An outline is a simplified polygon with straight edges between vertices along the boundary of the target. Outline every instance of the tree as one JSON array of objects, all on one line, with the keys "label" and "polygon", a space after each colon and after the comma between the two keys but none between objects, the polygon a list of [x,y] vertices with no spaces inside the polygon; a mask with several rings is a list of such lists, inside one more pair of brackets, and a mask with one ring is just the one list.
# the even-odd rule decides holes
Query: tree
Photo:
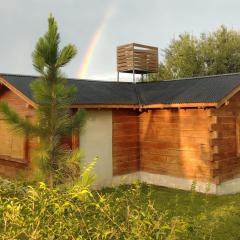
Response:
[{"label": "tree", "polygon": [[240,72],[240,32],[232,30],[228,30],[225,26],[222,26],[214,32],[205,34],[204,33],[198,38],[187,33],[179,35],[178,39],[173,39],[170,44],[169,47],[164,50],[164,60],[159,66],[159,73],[150,75],[150,80],[173,79],[198,76],[231,73]]},{"label": "tree", "polygon": [[1,102],[0,107],[0,111],[5,117],[7,122],[16,130],[33,137],[38,137],[40,140],[40,145],[38,151],[38,165],[51,187],[57,182],[72,178],[78,169],[80,156],[79,152],[74,151],[62,143],[63,138],[71,135],[74,130],[79,128],[83,125],[84,119],[84,110],[79,110],[73,115],[70,106],[76,92],[75,86],[70,86],[61,70],[61,68],[70,62],[72,58],[76,55],[77,51],[75,46],[70,44],[59,50],[60,36],[58,32],[57,23],[51,14],[48,21],[48,30],[44,36],[39,38],[32,56],[33,58],[33,65],[40,76],[31,85],[32,94],[34,101],[37,105],[36,114],[36,123],[34,124],[23,118],[10,108],[7,103]]}]

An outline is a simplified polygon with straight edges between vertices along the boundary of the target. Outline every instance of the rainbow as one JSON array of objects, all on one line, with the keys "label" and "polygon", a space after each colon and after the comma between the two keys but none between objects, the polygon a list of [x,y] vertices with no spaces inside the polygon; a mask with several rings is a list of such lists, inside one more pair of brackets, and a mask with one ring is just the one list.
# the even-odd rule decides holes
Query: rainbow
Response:
[{"label": "rainbow", "polygon": [[78,78],[82,79],[86,77],[86,74],[90,63],[95,49],[100,38],[109,19],[112,16],[114,8],[113,6],[110,6],[105,13],[96,30],[92,37],[90,42],[85,53],[79,69],[77,75]]}]

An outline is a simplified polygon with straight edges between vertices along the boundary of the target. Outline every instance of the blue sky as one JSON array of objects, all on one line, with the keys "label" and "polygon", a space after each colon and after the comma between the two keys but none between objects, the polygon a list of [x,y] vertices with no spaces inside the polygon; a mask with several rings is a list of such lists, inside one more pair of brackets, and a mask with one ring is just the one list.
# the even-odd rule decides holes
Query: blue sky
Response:
[{"label": "blue sky", "polygon": [[0,72],[5,73],[28,74],[36,74],[32,66],[31,58],[31,54],[34,49],[36,41],[47,29],[47,17],[51,12],[55,16],[58,22],[62,41],[62,45],[69,43],[74,43],[78,49],[78,55],[64,70],[68,77],[77,77],[77,73],[87,48],[98,26],[109,7],[113,7],[113,12],[106,23],[101,35],[95,48],[85,77],[89,79],[108,80],[115,80],[116,76],[116,46],[118,45],[135,42],[152,45],[159,47],[161,60],[162,50],[168,45],[172,38],[177,37],[180,33],[187,32],[197,35],[203,32],[213,31],[222,24],[235,30],[240,30],[240,1],[234,0],[165,0],[77,0],[0,0]]}]

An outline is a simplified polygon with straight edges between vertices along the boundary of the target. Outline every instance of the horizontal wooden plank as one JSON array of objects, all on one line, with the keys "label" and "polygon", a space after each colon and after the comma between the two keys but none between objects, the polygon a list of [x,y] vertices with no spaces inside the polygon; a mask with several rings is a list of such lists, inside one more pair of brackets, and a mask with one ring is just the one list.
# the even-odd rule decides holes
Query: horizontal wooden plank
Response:
[{"label": "horizontal wooden plank", "polygon": [[228,143],[233,144],[231,143],[236,142],[236,136],[233,136],[229,137],[220,138],[212,139],[211,141],[211,145],[223,146],[224,145],[227,143],[228,145]]},{"label": "horizontal wooden plank", "polygon": [[[112,155],[113,157],[113,162],[115,162],[114,158],[115,159],[119,157],[125,157],[127,159],[129,158],[128,157],[130,157],[132,158],[130,159],[138,159],[139,153],[139,152],[138,148],[131,148],[127,149],[115,149]],[[129,156],[127,157],[126,156]]]},{"label": "horizontal wooden plank", "polygon": [[124,56],[122,55],[131,56],[136,56],[144,58],[148,57],[149,58],[156,58],[158,57],[158,53],[157,51],[140,49],[118,49],[117,52],[117,56]]},{"label": "horizontal wooden plank", "polygon": [[136,54],[131,58],[135,61],[138,61],[143,62],[154,63],[152,62],[157,63],[158,61],[158,60],[155,56],[149,55],[146,54],[144,57],[144,59],[141,54]]},{"label": "horizontal wooden plank", "polygon": [[164,169],[164,170],[169,172],[169,174],[172,172],[178,172],[176,171],[182,172],[185,174],[193,172],[205,174],[210,175],[212,168],[212,164],[203,164],[200,162],[196,162],[196,161],[192,164],[187,162],[183,162],[175,160],[169,161],[171,160],[165,161],[167,160],[161,160],[161,157],[157,158],[151,158],[151,155],[149,158],[149,161],[141,161],[140,164],[140,168],[145,167],[150,167],[161,170]]},{"label": "horizontal wooden plank", "polygon": [[142,49],[144,50],[140,49],[134,49],[132,53],[131,51],[130,54],[131,54],[135,55],[133,54],[145,55],[145,54],[153,56],[158,56],[158,55],[157,51],[153,50],[146,50]]},{"label": "horizontal wooden plank", "polygon": [[119,123],[114,123],[113,126],[113,131],[126,132],[130,129],[133,129],[131,130],[136,129],[134,130],[138,131],[138,124],[135,122],[123,122],[121,123],[117,122]]},{"label": "horizontal wooden plank", "polygon": [[149,118],[149,119],[154,117],[155,118],[171,119],[172,118],[182,118],[182,117],[186,118],[188,117],[196,119],[203,119],[201,118],[207,119],[210,117],[210,113],[208,109],[198,109],[194,108],[196,109],[165,109],[157,110],[155,109],[151,110],[147,110],[141,113],[140,118],[146,119],[144,118]]},{"label": "horizontal wooden plank", "polygon": [[112,147],[112,148],[115,152],[116,150],[121,148],[122,149],[137,148],[139,147],[139,143],[137,140],[136,142],[134,138],[132,141],[114,141]]},{"label": "horizontal wooden plank", "polygon": [[220,116],[222,117],[217,117],[217,123],[220,124],[230,124],[228,123],[236,124],[236,117],[234,116]]},{"label": "horizontal wooden plank", "polygon": [[141,149],[140,147],[140,155],[142,159],[148,159],[145,161],[148,161],[149,160],[148,155],[152,157],[157,157],[155,158],[162,157],[166,157],[166,159],[170,159],[172,158],[176,160],[177,161],[193,163],[193,164],[198,163],[195,161],[198,161],[202,163],[211,162],[212,160],[212,155],[210,151],[209,152],[205,152],[194,150],[189,150],[169,149]]},{"label": "horizontal wooden plank", "polygon": [[230,111],[224,110],[220,108],[221,109],[212,109],[210,110],[210,114],[214,116],[228,116],[235,117],[235,114],[234,113]]},{"label": "horizontal wooden plank", "polygon": [[137,123],[139,122],[138,117],[137,119],[135,115],[132,116],[114,116],[113,119],[113,124],[117,123],[121,123],[123,121],[131,122],[135,122]]},{"label": "horizontal wooden plank", "polygon": [[211,151],[212,147],[211,149],[210,145],[202,145],[198,143],[192,142],[187,143],[189,144],[183,144],[179,142],[175,141],[171,142],[161,142],[149,141],[145,141],[141,143],[141,148],[144,144],[144,147],[147,149],[152,149],[149,151],[155,151],[153,150],[157,148],[160,149],[172,149],[189,150],[194,150],[199,151],[203,148],[204,148],[204,152],[208,152]]},{"label": "horizontal wooden plank", "polygon": [[205,138],[205,139],[210,137],[210,135],[209,131],[205,129],[205,130],[194,131],[192,130],[182,130],[181,133],[177,130],[179,130],[178,128],[174,129],[170,129],[166,128],[165,129],[161,128],[157,128],[157,129],[152,128],[148,129],[149,128],[142,129],[140,126],[139,134],[139,138],[142,140],[152,139],[153,137],[157,140],[161,139],[165,137],[169,137],[181,139],[181,137],[203,138]]},{"label": "horizontal wooden plank", "polygon": [[[187,118],[181,117],[183,118],[182,120],[178,118],[164,118],[152,116],[153,117],[145,118],[139,118],[139,122],[140,122],[142,126],[151,125],[158,126],[169,124],[167,125],[172,124],[172,126],[179,126],[190,125],[188,126],[196,125],[198,121],[198,119],[193,117],[185,117]],[[206,126],[211,124],[210,117],[209,119],[199,118],[199,124],[204,125]]]},{"label": "horizontal wooden plank", "polygon": [[141,171],[145,171],[147,172],[159,174],[171,176],[180,177],[191,179],[199,181],[204,180],[202,181],[207,181],[211,182],[213,180],[212,175],[210,171],[206,172],[202,171],[181,171],[178,167],[177,169],[173,169],[170,171],[167,169],[163,167],[163,168],[158,167],[160,168],[145,166],[140,166]]},{"label": "horizontal wooden plank", "polygon": [[126,44],[118,46],[117,49],[133,48],[144,48],[149,49],[156,50],[159,48],[152,46],[147,45],[136,43],[128,43],[130,44]]},{"label": "horizontal wooden plank", "polygon": [[234,131],[236,128],[236,124],[228,123],[226,124],[213,124],[210,126],[210,130],[215,131],[220,131],[218,132],[225,131]]},{"label": "horizontal wooden plank", "polygon": [[190,145],[195,144],[200,146],[200,144],[205,144],[210,145],[209,138],[203,137],[202,138],[194,136],[196,137],[193,137],[191,136],[183,137],[180,133],[178,137],[166,136],[159,138],[161,137],[155,137],[155,135],[152,135],[152,138],[144,139],[145,140],[140,139],[145,143],[146,142],[150,142],[150,143],[154,141],[156,143],[177,143],[182,146],[186,146]]},{"label": "horizontal wooden plank", "polygon": [[[157,128],[162,129],[166,128],[173,129],[180,133],[182,131],[194,131],[194,129],[198,128],[199,131],[209,131],[209,127],[208,123],[199,123],[199,124],[191,122],[185,124],[183,123],[179,124],[175,123],[168,123],[162,122],[157,124],[156,125],[155,123],[153,127],[152,125],[151,127],[150,124],[142,125],[140,122],[140,132],[154,131],[154,127],[155,126]],[[217,130],[218,128],[214,129],[211,130]]]},{"label": "horizontal wooden plank", "polygon": [[152,49],[156,51],[158,50],[158,48],[153,46],[146,45],[135,43],[133,43],[133,46],[136,47],[145,48]]},{"label": "horizontal wooden plank", "polygon": [[233,151],[232,149],[229,151],[225,151],[220,153],[214,154],[213,155],[213,160],[216,161],[228,161],[230,157],[231,158],[232,158],[236,157],[236,153],[235,148]]},{"label": "horizontal wooden plank", "polygon": [[115,144],[121,143],[124,142],[130,144],[137,142],[139,145],[139,138],[138,134],[133,134],[135,135],[120,135],[114,136],[114,140]]},{"label": "horizontal wooden plank", "polygon": [[230,143],[225,143],[221,145],[217,145],[219,150],[219,152],[220,154],[226,152],[234,152],[235,150],[235,153],[237,149],[236,148],[236,143],[232,142],[228,142]]},{"label": "horizontal wooden plank", "polygon": [[199,121],[206,121],[210,122],[212,118],[207,116],[204,112],[202,114],[197,112],[196,111],[196,115],[194,117],[194,112],[187,114],[189,113],[180,112],[179,114],[170,109],[169,110],[163,109],[159,110],[155,110],[148,114],[142,114],[140,115],[140,119],[147,120],[164,122],[168,121],[169,122],[182,122],[187,121],[185,122],[193,121],[197,121],[199,118]]}]

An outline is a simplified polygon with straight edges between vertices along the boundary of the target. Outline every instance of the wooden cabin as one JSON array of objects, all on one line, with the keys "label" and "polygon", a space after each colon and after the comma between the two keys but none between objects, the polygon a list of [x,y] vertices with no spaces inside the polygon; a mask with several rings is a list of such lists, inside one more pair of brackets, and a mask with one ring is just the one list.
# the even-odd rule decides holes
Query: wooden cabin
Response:
[{"label": "wooden cabin", "polygon": [[[188,190],[190,189],[193,181],[197,182],[197,191],[205,192],[208,187],[209,193],[222,194],[240,192],[240,80],[240,74],[219,75],[178,80],[138,83],[93,81],[68,79],[70,83],[76,85],[78,91],[77,96],[72,104],[72,109],[83,108],[87,109],[87,122],[77,141],[73,136],[69,141],[72,146],[81,147],[85,152],[83,163],[91,161],[97,154],[100,158],[95,169],[97,177],[96,187],[109,186],[113,184],[128,183],[137,180],[151,184]],[[2,117],[0,119],[0,174],[6,176],[13,176],[21,169],[27,168],[33,157],[35,143],[27,137],[20,137],[13,134]],[[36,106],[32,98],[29,84],[37,77],[6,74],[0,74],[0,100],[5,101],[14,109],[23,116],[29,119],[33,118]]]}]

